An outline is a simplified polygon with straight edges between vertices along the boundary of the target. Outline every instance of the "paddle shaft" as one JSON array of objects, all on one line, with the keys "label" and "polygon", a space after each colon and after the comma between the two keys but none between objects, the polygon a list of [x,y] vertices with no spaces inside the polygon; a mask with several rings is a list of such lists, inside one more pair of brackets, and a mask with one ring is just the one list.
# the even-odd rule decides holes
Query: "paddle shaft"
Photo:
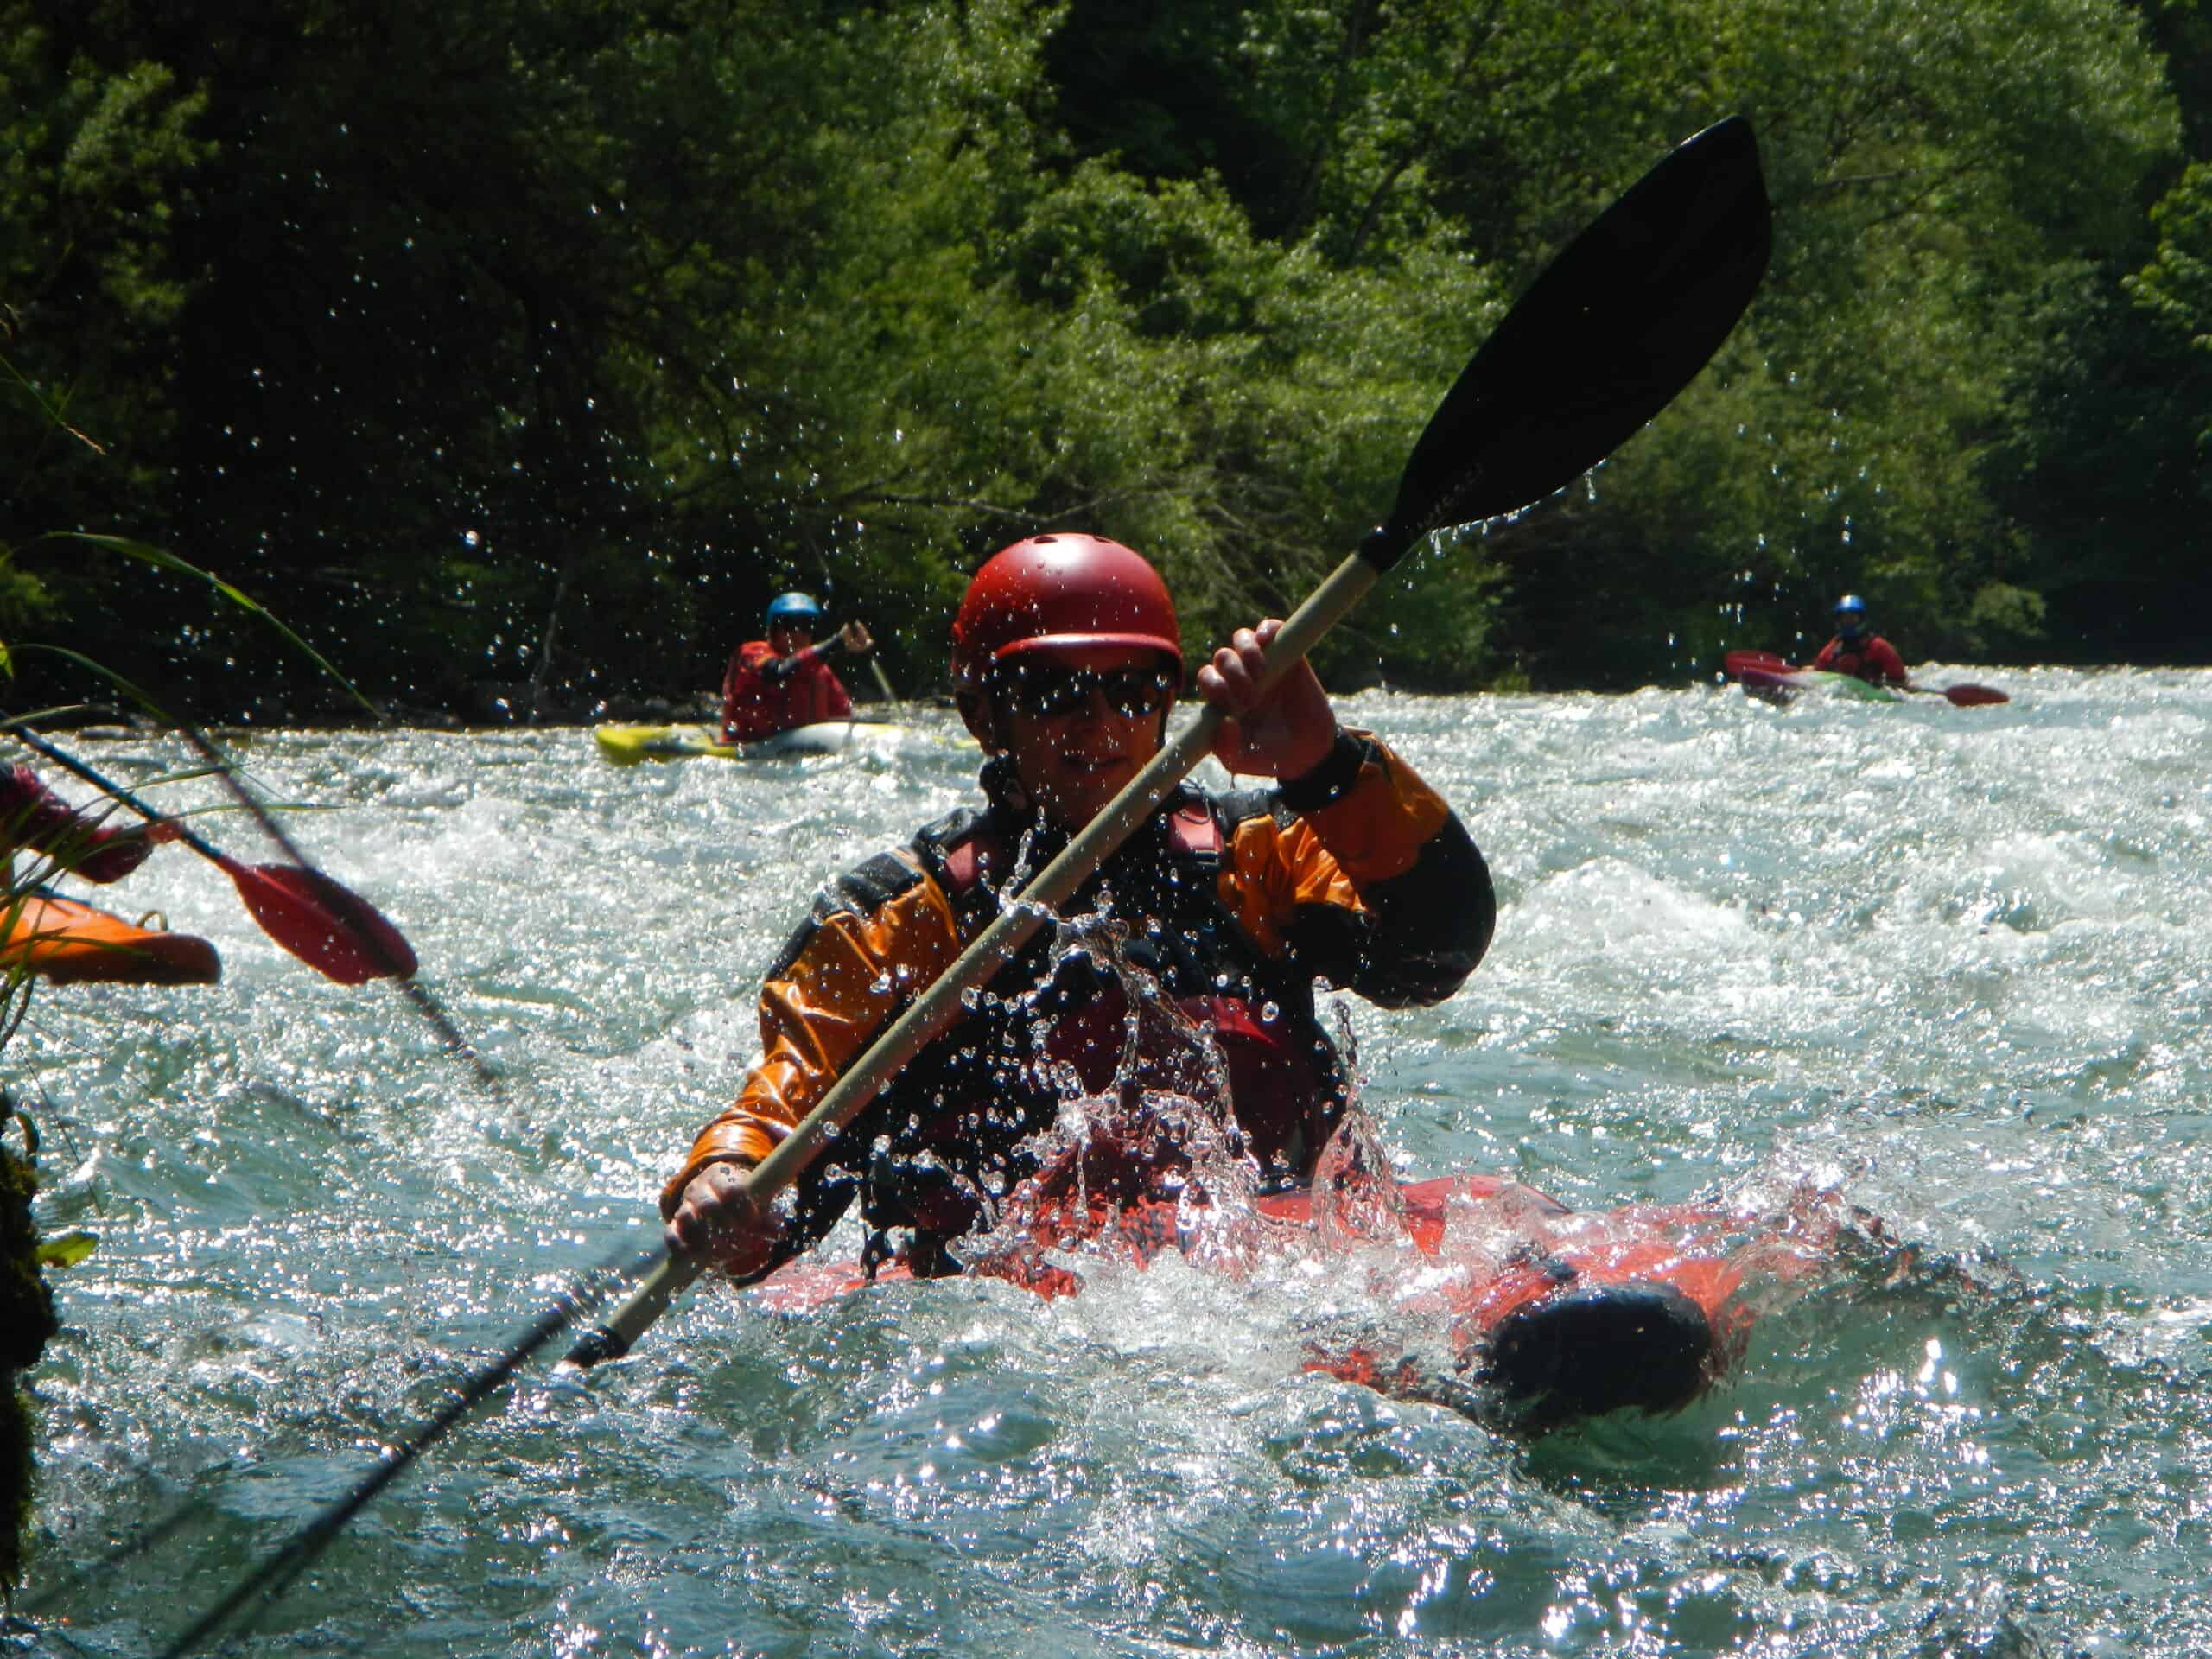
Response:
[{"label": "paddle shaft", "polygon": [[896,716],[903,714],[903,707],[875,653],[872,652],[868,655],[868,661],[878,685]]},{"label": "paddle shaft", "polygon": [[[828,1139],[848,1125],[899,1071],[963,1014],[967,994],[986,983],[1157,808],[1211,750],[1224,715],[1210,704],[1175,737],[1010,901],[951,966],[862,1053],[791,1133],[747,1176],[748,1194],[763,1205],[804,1173]],[[1286,622],[1270,646],[1256,689],[1262,693],[1280,681],[1371,588],[1382,573],[1357,553],[1339,565]],[[563,1363],[578,1369],[625,1353],[703,1268],[701,1259],[671,1255],[657,1266],[608,1319],[581,1339]]]}]

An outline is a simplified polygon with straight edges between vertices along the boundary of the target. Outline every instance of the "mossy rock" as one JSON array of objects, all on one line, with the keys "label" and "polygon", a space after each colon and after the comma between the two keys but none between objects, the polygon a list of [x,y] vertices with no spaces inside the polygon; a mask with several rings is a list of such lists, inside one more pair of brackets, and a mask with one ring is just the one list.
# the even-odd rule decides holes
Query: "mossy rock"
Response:
[{"label": "mossy rock", "polygon": [[[37,1182],[29,1160],[0,1143],[0,1596],[5,1596],[20,1580],[22,1540],[29,1522],[33,1478],[33,1446],[30,1415],[16,1377],[37,1362],[57,1325],[50,1292],[37,1260],[38,1240],[29,1209]],[[4,1101],[0,1100],[0,1129],[13,1114]]]}]

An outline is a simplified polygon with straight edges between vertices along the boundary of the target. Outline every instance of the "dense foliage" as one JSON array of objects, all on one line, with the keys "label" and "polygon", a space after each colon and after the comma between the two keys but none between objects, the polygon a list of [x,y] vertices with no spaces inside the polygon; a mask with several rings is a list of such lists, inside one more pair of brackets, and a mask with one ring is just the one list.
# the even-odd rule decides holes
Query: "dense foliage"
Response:
[{"label": "dense foliage", "polygon": [[1707,671],[1723,644],[1789,648],[1844,585],[1870,593],[1907,657],[2202,658],[2204,633],[2173,622],[2202,591],[2212,398],[2212,155],[2202,111],[2212,33],[2193,0],[1351,0],[1336,6],[1154,0],[536,0],[0,3],[0,634],[73,640],[203,715],[311,713],[327,689],[291,681],[281,644],[187,579],[136,572],[58,531],[117,531],[160,544],[270,603],[375,693],[411,709],[583,708],[601,696],[705,687],[771,591],[802,582],[871,620],[909,690],[932,684],[962,574],[1006,539],[1056,524],[1120,535],[1169,566],[1193,644],[1297,596],[1378,517],[1425,417],[1505,300],[1671,142],[1735,110],[1758,129],[1779,218],[1773,276],[1713,370],[1580,491],[1409,569],[1337,642],[1332,672],[1444,683],[1629,684]]}]

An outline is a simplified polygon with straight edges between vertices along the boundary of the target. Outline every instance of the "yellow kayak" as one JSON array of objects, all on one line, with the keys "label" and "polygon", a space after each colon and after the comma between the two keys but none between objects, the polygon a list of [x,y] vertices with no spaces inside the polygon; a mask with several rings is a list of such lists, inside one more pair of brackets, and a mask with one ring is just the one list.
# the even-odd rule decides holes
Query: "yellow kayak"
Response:
[{"label": "yellow kayak", "polygon": [[620,766],[696,758],[753,760],[855,753],[893,754],[910,735],[905,728],[885,721],[836,721],[801,726],[756,742],[740,744],[721,743],[712,728],[697,725],[603,724],[594,728],[594,737],[601,755]]},{"label": "yellow kayak", "polygon": [[35,889],[0,905],[0,974],[22,969],[54,983],[100,982],[172,985],[214,983],[220,978],[220,961],[213,946],[203,938],[134,924],[98,908]]}]

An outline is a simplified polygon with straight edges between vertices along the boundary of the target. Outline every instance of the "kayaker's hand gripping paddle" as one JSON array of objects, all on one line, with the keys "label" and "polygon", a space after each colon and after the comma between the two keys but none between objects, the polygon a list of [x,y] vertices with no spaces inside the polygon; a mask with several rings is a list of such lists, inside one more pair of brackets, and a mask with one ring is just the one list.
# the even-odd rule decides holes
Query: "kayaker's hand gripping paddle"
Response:
[{"label": "kayaker's hand gripping paddle", "polygon": [[[1771,244],[1770,213],[1751,126],[1741,117],[1724,120],[1680,144],[1548,266],[1477,353],[1433,416],[1407,463],[1390,517],[1291,616],[1269,649],[1262,690],[1301,659],[1420,539],[1434,530],[1507,515],[1543,499],[1596,465],[1668,404],[1708,361],[1746,308],[1765,268]],[[1151,814],[1211,747],[1222,715],[1209,705],[1019,894],[937,982],[881,1034],[747,1179],[750,1193],[761,1204],[796,1179],[823,1145],[963,1012],[964,994],[985,982]],[[580,1369],[622,1354],[704,1267],[697,1258],[667,1256],[613,1316],[577,1341],[563,1366]]]}]

